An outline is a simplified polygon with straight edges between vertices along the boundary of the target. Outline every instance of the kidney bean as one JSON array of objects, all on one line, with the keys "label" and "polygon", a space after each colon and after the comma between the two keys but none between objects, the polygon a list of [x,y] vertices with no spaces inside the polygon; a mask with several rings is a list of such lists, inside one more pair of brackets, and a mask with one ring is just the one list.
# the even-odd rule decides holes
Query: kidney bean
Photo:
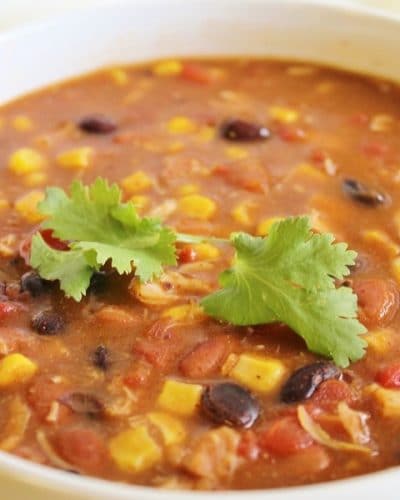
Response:
[{"label": "kidney bean", "polygon": [[35,315],[32,319],[31,324],[33,329],[40,335],[54,335],[61,332],[65,327],[65,322],[62,316],[58,313],[54,311],[50,310],[43,310]]},{"label": "kidney bean", "polygon": [[399,304],[400,300],[398,286],[392,281],[379,278],[356,278],[352,280],[352,287],[358,298],[359,316],[360,321],[368,328],[385,326],[393,320],[399,308]]},{"label": "kidney bean", "polygon": [[49,286],[49,282],[48,282],[40,277],[36,271],[30,271],[26,273],[21,277],[21,291],[25,292],[29,292],[32,297],[37,297],[43,294],[48,290]]},{"label": "kidney bean", "polygon": [[102,414],[104,409],[102,404],[94,395],[86,393],[80,392],[74,392],[61,396],[58,401],[60,402],[69,408],[74,412],[78,414],[85,414],[90,417],[96,417]]},{"label": "kidney bean", "polygon": [[251,392],[237,384],[228,382],[224,382],[207,387],[203,393],[201,401],[201,408],[204,413],[215,422],[236,427],[250,428],[255,422],[259,416],[260,412],[260,407],[258,402]]},{"label": "kidney bean", "polygon": [[330,379],[339,379],[341,376],[341,371],[332,363],[322,361],[310,364],[302,367],[294,372],[285,383],[281,391],[281,400],[286,403],[291,403],[298,402],[311,397],[321,383]]},{"label": "kidney bean", "polygon": [[109,360],[110,355],[108,349],[103,345],[99,345],[95,350],[92,355],[92,360],[94,365],[98,368],[104,371],[106,371],[108,368],[110,364],[110,358]]},{"label": "kidney bean", "polygon": [[229,345],[229,338],[225,336],[213,338],[199,344],[182,359],[179,366],[180,370],[185,376],[193,378],[201,378],[209,375],[216,371],[222,364],[228,353]]},{"label": "kidney bean", "polygon": [[342,186],[343,192],[354,200],[369,206],[377,206],[388,202],[388,197],[387,195],[364,184],[354,179],[343,179]]},{"label": "kidney bean", "polygon": [[233,120],[223,124],[221,128],[221,136],[226,139],[232,141],[249,141],[264,140],[269,138],[271,134],[269,129],[267,127],[260,125],[241,120]]},{"label": "kidney bean", "polygon": [[104,115],[100,114],[95,114],[84,117],[80,120],[78,125],[80,129],[88,133],[95,134],[107,134],[115,131],[117,128],[115,121],[108,117]]},{"label": "kidney bean", "polygon": [[84,428],[62,428],[57,433],[55,437],[55,446],[62,457],[70,463],[75,465],[90,473],[98,473],[104,469],[107,463],[107,451],[104,443],[100,436],[93,430]]}]

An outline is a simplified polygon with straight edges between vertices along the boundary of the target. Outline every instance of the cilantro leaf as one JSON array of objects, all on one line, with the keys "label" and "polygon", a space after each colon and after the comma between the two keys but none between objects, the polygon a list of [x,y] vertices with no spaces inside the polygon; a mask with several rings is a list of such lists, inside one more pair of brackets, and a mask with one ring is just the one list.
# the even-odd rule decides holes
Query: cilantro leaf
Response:
[{"label": "cilantro leaf", "polygon": [[308,217],[293,217],[274,224],[266,238],[254,237],[245,233],[235,233],[231,235],[231,241],[236,251],[233,267],[220,274],[220,283],[223,288],[204,298],[201,303],[206,313],[216,318],[238,325],[252,325],[269,323],[278,321],[286,324],[303,338],[311,351],[332,358],[339,366],[345,366],[363,356],[366,343],[358,336],[366,331],[357,318],[357,298],[350,288],[344,287],[335,288],[335,279],[340,279],[349,274],[348,266],[353,264],[357,253],[347,250],[347,245],[343,243],[334,243],[334,237],[329,234],[312,234]]},{"label": "cilantro leaf", "polygon": [[89,286],[91,277],[93,273],[98,267],[95,261],[93,254],[84,252],[77,250],[63,251],[52,249],[43,239],[39,232],[33,236],[31,246],[31,265],[38,270],[40,276],[48,280],[59,280],[66,295],[77,301],[81,300],[84,293]]},{"label": "cilantro leaf", "polygon": [[53,231],[54,236],[62,240],[71,242],[71,249],[83,253],[92,252],[99,267],[108,261],[120,273],[130,273],[134,264],[137,276],[145,282],[161,274],[164,265],[172,265],[176,263],[175,246],[176,235],[169,229],[162,226],[158,220],[150,218],[139,218],[133,203],[121,203],[121,191],[116,184],[110,186],[105,179],[98,178],[92,185],[86,186],[79,182],[72,183],[70,197],[60,188],[49,188],[46,193],[46,198],[39,206],[39,210],[48,217],[41,226]]}]

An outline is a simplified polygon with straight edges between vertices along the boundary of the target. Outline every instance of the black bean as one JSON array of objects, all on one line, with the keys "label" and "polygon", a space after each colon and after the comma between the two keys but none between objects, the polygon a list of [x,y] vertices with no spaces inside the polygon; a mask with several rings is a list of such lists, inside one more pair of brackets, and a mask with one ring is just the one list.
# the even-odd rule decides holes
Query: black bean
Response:
[{"label": "black bean", "polygon": [[108,349],[103,345],[99,345],[95,350],[92,355],[92,360],[94,365],[98,368],[104,371],[106,371],[108,368],[110,364],[110,354]]},{"label": "black bean", "polygon": [[32,319],[31,323],[32,327],[38,334],[43,335],[54,335],[61,332],[65,327],[65,322],[62,316],[58,313],[54,311],[50,310],[45,310],[36,314]]},{"label": "black bean", "polygon": [[81,119],[78,125],[80,129],[88,133],[95,134],[107,134],[112,132],[116,130],[117,126],[114,120],[104,115],[98,114],[93,114],[85,117]]},{"label": "black bean", "polygon": [[207,387],[202,396],[201,405],[203,412],[214,421],[218,423],[223,423],[231,426],[248,428],[252,426],[260,414],[260,407],[257,400],[250,391],[234,383],[226,382],[228,383],[219,383]]},{"label": "black bean", "polygon": [[103,405],[94,395],[86,393],[80,392],[74,392],[65,395],[59,398],[59,402],[60,402],[69,408],[74,412],[80,414],[85,414],[91,417],[99,416],[103,413],[104,409]]},{"label": "black bean", "polygon": [[364,184],[354,179],[343,179],[342,186],[343,192],[354,200],[363,204],[371,206],[377,206],[386,203],[389,199],[387,195]]},{"label": "black bean", "polygon": [[342,374],[338,367],[331,363],[322,361],[306,365],[294,372],[286,382],[281,391],[281,400],[286,403],[291,403],[301,401],[310,398],[321,383],[330,379],[340,379]]},{"label": "black bean", "polygon": [[232,120],[222,125],[221,132],[222,137],[228,140],[233,141],[251,141],[264,140],[269,138],[271,134],[269,129],[264,126],[248,122],[241,120]]},{"label": "black bean", "polygon": [[88,290],[89,293],[97,294],[101,294],[102,293],[106,290],[108,283],[108,276],[105,272],[99,271],[98,271],[93,274],[91,278],[90,283]]},{"label": "black bean", "polygon": [[21,291],[25,292],[29,292],[32,297],[37,297],[43,294],[47,291],[49,287],[49,283],[40,277],[36,271],[30,271],[26,273],[21,277]]}]

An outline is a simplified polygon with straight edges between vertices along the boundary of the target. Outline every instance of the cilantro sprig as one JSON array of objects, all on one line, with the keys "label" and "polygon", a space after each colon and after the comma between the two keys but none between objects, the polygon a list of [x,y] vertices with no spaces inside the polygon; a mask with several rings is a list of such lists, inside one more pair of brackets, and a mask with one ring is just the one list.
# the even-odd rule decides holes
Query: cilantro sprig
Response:
[{"label": "cilantro sprig", "polygon": [[[367,331],[357,319],[357,299],[351,288],[335,286],[335,279],[340,280],[349,274],[349,266],[353,264],[357,254],[347,248],[346,243],[334,243],[334,235],[313,233],[308,217],[291,217],[274,224],[267,237],[255,237],[245,233],[233,233],[228,241],[210,238],[234,246],[235,256],[232,267],[220,275],[221,289],[203,298],[201,304],[208,315],[235,325],[252,325],[283,322],[301,336],[311,351],[333,359],[339,366],[344,366],[363,357],[366,344],[359,336]],[[133,272],[143,282],[159,277],[165,266],[176,265],[176,242],[195,242],[209,239],[176,233],[153,218],[139,216],[133,204],[122,202],[122,194],[118,186],[109,184],[99,177],[91,186],[85,186],[78,181],[72,184],[69,196],[60,188],[48,188],[44,201],[39,206],[39,211],[47,217],[42,227],[53,231],[54,236],[69,243],[69,251],[52,249],[44,240],[39,232],[32,239],[31,264],[44,279],[59,280],[61,288],[67,296],[79,301],[86,294],[92,274],[107,262],[120,274]]]}]

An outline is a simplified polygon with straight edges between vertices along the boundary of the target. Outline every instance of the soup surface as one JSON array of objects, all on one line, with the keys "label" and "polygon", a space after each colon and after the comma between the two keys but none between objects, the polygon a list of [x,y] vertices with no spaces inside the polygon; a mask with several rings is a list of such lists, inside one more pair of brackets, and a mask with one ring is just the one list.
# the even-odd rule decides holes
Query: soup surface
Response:
[{"label": "soup surface", "polygon": [[[198,489],[243,489],[277,487],[337,479],[398,465],[400,458],[400,349],[397,283],[400,279],[400,92],[394,85],[325,68],[275,61],[239,60],[161,61],[141,66],[109,69],[46,89],[0,107],[0,448],[27,459],[82,474],[155,487]],[[359,319],[366,327],[367,354],[344,369],[309,351],[302,339],[282,323],[239,327],[207,317],[198,304],[201,298],[218,288],[218,274],[232,264],[233,248],[217,240],[177,244],[178,266],[168,266],[160,279],[141,283],[133,274],[120,276],[108,264],[93,276],[87,295],[79,302],[66,297],[56,284],[42,279],[29,265],[30,242],[43,219],[37,205],[49,185],[68,189],[74,178],[90,185],[98,176],[116,182],[141,215],[152,215],[179,232],[223,238],[236,231],[265,236],[273,223],[289,216],[309,215],[315,233],[330,232],[359,254],[346,280],[335,285],[351,287],[358,296]],[[67,244],[41,228],[42,238],[54,249],[67,250]]]}]

